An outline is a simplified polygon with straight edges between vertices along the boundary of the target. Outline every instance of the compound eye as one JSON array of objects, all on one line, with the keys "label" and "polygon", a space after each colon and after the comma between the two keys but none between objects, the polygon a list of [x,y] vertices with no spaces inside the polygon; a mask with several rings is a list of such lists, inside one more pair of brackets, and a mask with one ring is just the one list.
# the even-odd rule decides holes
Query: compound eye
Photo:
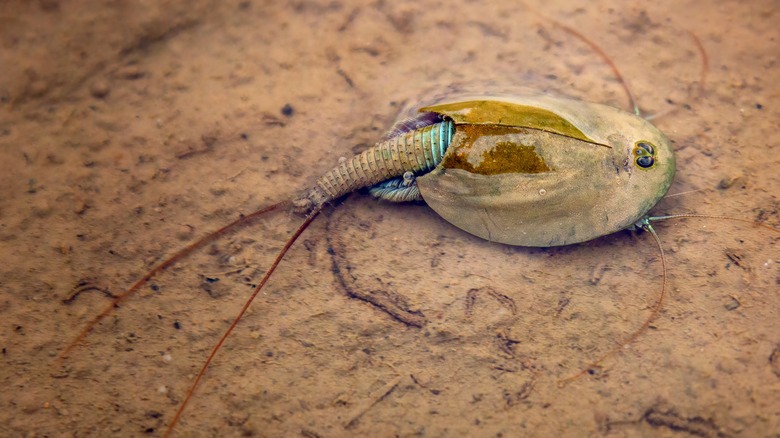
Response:
[{"label": "compound eye", "polygon": [[635,143],[632,151],[635,158],[636,165],[641,169],[646,170],[650,169],[655,165],[656,153],[654,145],[650,142],[645,140],[640,140]]},{"label": "compound eye", "polygon": [[654,158],[650,156],[641,156],[636,159],[636,163],[639,167],[647,169],[652,167],[654,164]]},{"label": "compound eye", "polygon": [[635,146],[642,149],[652,156],[655,155],[654,147],[650,143],[646,142],[640,142]]}]

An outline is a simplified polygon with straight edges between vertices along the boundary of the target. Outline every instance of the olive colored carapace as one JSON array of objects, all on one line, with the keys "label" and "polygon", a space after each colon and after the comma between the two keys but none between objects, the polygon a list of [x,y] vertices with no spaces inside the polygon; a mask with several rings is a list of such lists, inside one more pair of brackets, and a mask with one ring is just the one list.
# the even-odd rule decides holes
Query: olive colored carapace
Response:
[{"label": "olive colored carapace", "polygon": [[[455,129],[445,157],[432,171],[416,179],[422,199],[442,217],[465,231],[489,240],[514,245],[542,247],[564,245],[586,241],[634,226],[665,195],[671,184],[675,173],[675,160],[670,140],[651,124],[638,116],[604,105],[548,96],[512,97],[468,97],[452,99],[423,107],[418,111],[433,112],[453,121]],[[506,157],[508,149],[514,152],[515,165]],[[501,157],[501,167],[491,162],[491,157]]]}]

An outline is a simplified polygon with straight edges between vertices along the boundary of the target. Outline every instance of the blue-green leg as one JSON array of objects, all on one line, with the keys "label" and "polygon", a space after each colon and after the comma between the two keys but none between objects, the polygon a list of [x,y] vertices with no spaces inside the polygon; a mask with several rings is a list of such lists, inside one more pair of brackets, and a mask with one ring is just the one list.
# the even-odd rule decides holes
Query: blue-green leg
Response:
[{"label": "blue-green leg", "polygon": [[411,172],[406,172],[403,176],[378,183],[369,189],[370,194],[378,198],[393,202],[399,202],[422,201],[423,199],[418,188],[415,175]]}]

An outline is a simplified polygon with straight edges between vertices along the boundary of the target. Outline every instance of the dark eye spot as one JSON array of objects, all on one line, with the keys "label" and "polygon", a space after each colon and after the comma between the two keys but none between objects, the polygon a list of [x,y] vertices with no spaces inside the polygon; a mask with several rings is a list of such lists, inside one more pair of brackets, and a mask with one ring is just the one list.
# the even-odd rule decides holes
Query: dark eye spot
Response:
[{"label": "dark eye spot", "polygon": [[641,156],[636,159],[636,161],[637,165],[641,167],[646,169],[652,167],[654,164],[654,160],[652,157],[646,156]]},{"label": "dark eye spot", "polygon": [[649,143],[645,142],[641,142],[637,144],[638,147],[646,151],[648,154],[653,155],[655,154],[654,149],[654,147]]}]

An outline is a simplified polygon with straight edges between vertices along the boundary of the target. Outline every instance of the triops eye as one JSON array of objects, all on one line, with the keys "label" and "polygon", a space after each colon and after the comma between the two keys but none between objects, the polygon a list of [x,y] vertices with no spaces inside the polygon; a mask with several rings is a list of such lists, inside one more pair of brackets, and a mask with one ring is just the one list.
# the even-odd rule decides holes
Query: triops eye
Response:
[{"label": "triops eye", "polygon": [[642,149],[651,155],[655,155],[654,147],[650,143],[646,142],[640,142],[635,146]]},{"label": "triops eye", "polygon": [[655,161],[653,157],[647,156],[641,156],[636,159],[636,164],[641,167],[646,169],[651,167],[653,166]]}]

